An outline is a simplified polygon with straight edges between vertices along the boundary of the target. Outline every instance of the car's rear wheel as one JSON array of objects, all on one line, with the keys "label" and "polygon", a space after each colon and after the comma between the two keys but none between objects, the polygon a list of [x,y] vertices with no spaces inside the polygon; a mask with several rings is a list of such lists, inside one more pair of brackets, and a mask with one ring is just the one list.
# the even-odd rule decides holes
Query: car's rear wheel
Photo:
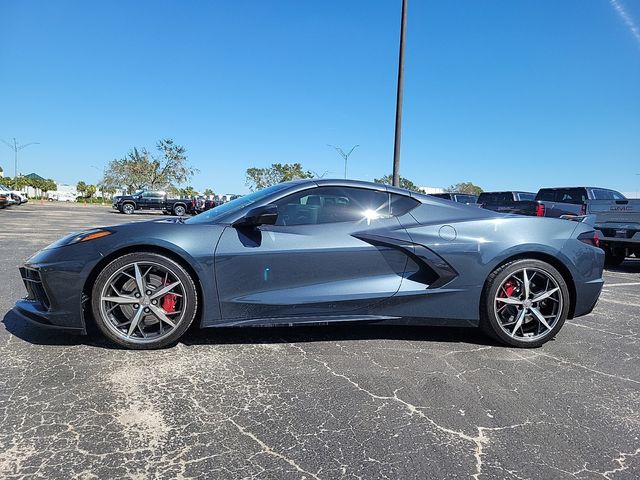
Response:
[{"label": "car's rear wheel", "polygon": [[197,291],[192,278],[182,266],[170,258],[154,253],[130,253],[111,262],[98,275],[92,289],[92,311],[97,326],[108,339],[117,344],[131,349],[153,349],[165,347],[176,342],[188,328],[195,318],[197,307]]},{"label": "car's rear wheel", "polygon": [[626,257],[624,249],[605,248],[605,265],[609,267],[616,267],[621,265],[624,261]]},{"label": "car's rear wheel", "polygon": [[126,203],[122,205],[121,209],[122,213],[127,214],[133,214],[135,210],[135,208],[133,204],[129,203]]},{"label": "car's rear wheel", "polygon": [[545,262],[533,259],[521,259],[506,264],[496,269],[488,278],[484,288],[481,307],[481,327],[492,336],[504,344],[515,347],[537,347],[552,339],[562,327],[568,315],[570,304],[569,290],[564,279],[557,269]]},{"label": "car's rear wheel", "polygon": [[184,206],[180,205],[176,205],[173,210],[175,215],[178,216],[184,216],[186,212],[186,208]]}]

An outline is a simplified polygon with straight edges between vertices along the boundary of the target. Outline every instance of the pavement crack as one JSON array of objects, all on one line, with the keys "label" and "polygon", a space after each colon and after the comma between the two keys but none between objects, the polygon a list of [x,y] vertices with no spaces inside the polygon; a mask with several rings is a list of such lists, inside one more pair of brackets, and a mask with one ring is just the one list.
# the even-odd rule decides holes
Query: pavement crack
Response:
[{"label": "pavement crack", "polygon": [[231,418],[226,420],[233,425],[242,435],[246,436],[254,441],[262,448],[262,452],[268,455],[281,459],[300,472],[307,475],[316,480],[321,480],[317,475],[302,468],[293,460],[274,450],[267,444],[254,434],[243,427]]},{"label": "pavement crack", "polygon": [[636,452],[628,453],[620,453],[618,458],[613,460],[618,463],[618,467],[612,470],[607,471],[602,474],[605,478],[609,479],[611,475],[614,475],[627,469],[626,460],[630,457],[634,457],[640,454],[640,447],[634,451]]},{"label": "pavement crack", "polygon": [[539,356],[552,359],[560,363],[584,369],[593,373],[604,376],[636,384],[640,384],[640,381],[634,379],[613,374],[605,372],[583,365],[579,363],[563,359],[546,353],[535,352],[531,351],[534,356]]},{"label": "pavement crack", "polygon": [[334,376],[345,380],[358,390],[377,400],[391,401],[400,404],[408,411],[410,415],[416,415],[425,420],[438,431],[471,443],[474,445],[475,472],[471,477],[477,480],[482,475],[484,448],[489,444],[490,440],[486,432],[496,431],[515,428],[531,424],[528,420],[522,423],[501,427],[476,427],[478,434],[474,436],[441,425],[421,411],[423,407],[416,406],[397,396],[399,389],[394,390],[393,396],[385,396],[376,394],[366,389],[345,375],[334,371],[326,362],[320,360],[314,359],[318,363],[322,364],[329,373]]}]

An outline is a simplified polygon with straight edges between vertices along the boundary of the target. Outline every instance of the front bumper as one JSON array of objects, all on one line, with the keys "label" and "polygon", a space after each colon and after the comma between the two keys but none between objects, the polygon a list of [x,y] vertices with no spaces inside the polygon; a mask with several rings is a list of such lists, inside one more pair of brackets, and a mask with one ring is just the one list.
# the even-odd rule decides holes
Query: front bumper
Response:
[{"label": "front bumper", "polygon": [[[30,300],[24,299],[16,302],[13,311],[13,313],[26,323],[47,329],[83,335],[87,333],[84,324],[80,327],[75,327],[53,323],[52,324],[51,316],[47,311],[43,311],[40,304]],[[55,317],[52,321],[56,321]]]},{"label": "front bumper", "polygon": [[16,301],[14,312],[28,322],[55,329],[85,333],[84,302],[85,296],[83,291],[88,275],[102,256],[95,246],[94,241],[75,245],[44,249],[29,259],[25,265],[19,269],[27,294],[26,298]]}]

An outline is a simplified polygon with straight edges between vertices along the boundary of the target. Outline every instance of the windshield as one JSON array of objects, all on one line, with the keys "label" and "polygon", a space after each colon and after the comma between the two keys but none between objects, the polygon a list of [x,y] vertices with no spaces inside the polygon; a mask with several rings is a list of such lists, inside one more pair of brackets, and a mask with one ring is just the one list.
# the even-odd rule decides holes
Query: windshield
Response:
[{"label": "windshield", "polygon": [[195,216],[185,221],[185,223],[205,223],[215,221],[226,215],[239,210],[256,203],[276,192],[289,188],[291,184],[278,184],[240,197]]}]

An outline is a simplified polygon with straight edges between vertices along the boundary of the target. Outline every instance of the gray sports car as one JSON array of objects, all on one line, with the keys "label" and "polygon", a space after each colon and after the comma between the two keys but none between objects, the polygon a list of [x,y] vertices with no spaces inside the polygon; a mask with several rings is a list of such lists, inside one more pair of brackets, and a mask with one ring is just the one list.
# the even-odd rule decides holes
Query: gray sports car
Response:
[{"label": "gray sports car", "polygon": [[87,323],[94,322],[103,334],[116,344],[135,349],[159,348],[175,343],[195,320],[200,327],[317,324],[352,322],[454,326],[479,326],[504,344],[517,347],[537,347],[555,336],[567,318],[585,315],[593,309],[601,290],[604,255],[593,227],[584,222],[505,215],[384,185],[355,181],[321,179],[283,183],[252,193],[189,219],[166,218],[70,234],[34,255],[20,270],[29,295],[16,303],[15,311],[24,319],[48,327],[86,333]]}]

